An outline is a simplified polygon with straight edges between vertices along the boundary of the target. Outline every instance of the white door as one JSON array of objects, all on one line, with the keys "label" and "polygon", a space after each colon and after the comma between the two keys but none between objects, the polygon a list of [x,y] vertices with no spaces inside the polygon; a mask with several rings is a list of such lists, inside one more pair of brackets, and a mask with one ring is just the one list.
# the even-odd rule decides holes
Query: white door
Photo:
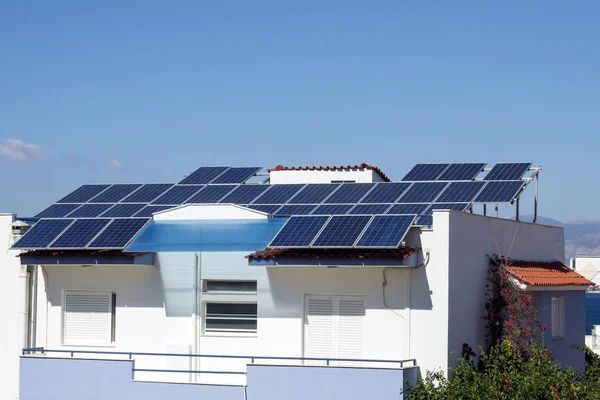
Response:
[{"label": "white door", "polygon": [[[305,301],[304,344],[304,355],[308,358],[325,358],[364,359],[365,337],[365,326],[364,322],[365,314],[364,298],[353,296],[317,296],[307,295]],[[330,362],[330,365],[348,365],[349,363]],[[307,361],[312,364],[325,364],[321,361]],[[349,364],[356,365],[356,362]]]}]

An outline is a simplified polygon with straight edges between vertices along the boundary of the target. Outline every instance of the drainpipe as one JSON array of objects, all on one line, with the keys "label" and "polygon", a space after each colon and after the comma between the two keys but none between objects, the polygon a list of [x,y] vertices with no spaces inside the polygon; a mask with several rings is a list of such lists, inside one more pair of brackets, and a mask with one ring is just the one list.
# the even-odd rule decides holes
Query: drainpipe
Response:
[{"label": "drainpipe", "polygon": [[[194,298],[194,309],[193,313],[194,323],[194,328],[193,349],[192,354],[199,354],[200,350],[200,324],[199,324],[201,309],[201,301],[200,297],[201,291],[201,253],[196,253],[195,268]],[[200,370],[200,365],[201,361],[200,357],[192,357],[192,366],[194,370]],[[193,382],[198,382],[198,373],[193,373]]]},{"label": "drainpipe", "polygon": [[37,323],[37,311],[38,289],[38,265],[33,265],[35,266],[30,266],[30,287],[29,294],[30,292],[29,303],[29,336],[28,347],[32,348],[36,347]]}]

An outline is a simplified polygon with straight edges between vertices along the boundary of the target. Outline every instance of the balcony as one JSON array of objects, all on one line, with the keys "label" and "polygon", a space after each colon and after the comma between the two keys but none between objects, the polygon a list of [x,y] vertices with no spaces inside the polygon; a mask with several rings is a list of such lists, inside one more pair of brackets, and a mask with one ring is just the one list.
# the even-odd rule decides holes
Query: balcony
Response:
[{"label": "balcony", "polygon": [[[193,354],[117,352],[74,350],[52,350],[37,348],[24,350],[20,362],[20,400],[58,399],[62,400],[81,399],[99,400],[142,399],[146,400],[196,398],[231,400],[257,400],[357,398],[402,399],[400,392],[405,386],[405,381],[415,382],[418,371],[415,360],[364,360],[282,357],[211,355]],[[186,365],[203,365],[202,369],[182,368]],[[165,365],[170,368],[156,368]],[[194,363],[194,359],[202,361]]]}]

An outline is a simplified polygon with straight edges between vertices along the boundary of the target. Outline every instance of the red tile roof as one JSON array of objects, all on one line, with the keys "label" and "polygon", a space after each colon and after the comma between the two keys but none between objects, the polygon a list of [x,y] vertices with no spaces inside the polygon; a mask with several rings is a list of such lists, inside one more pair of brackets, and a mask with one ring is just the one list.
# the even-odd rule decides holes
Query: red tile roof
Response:
[{"label": "red tile roof", "polygon": [[336,166],[293,166],[289,167],[281,165],[278,165],[274,168],[268,169],[267,172],[276,171],[291,171],[295,170],[314,171],[337,171],[351,169],[370,169],[376,172],[383,180],[387,182],[391,182],[391,179],[385,175],[385,174],[380,168],[371,165],[367,163],[363,163],[358,165]]},{"label": "red tile roof", "polygon": [[503,262],[500,260],[493,260],[497,264],[504,263],[506,271],[522,282],[528,285],[535,286],[593,286],[595,284],[559,261],[547,262],[528,261],[518,260],[508,260]]},{"label": "red tile roof", "polygon": [[359,259],[405,259],[421,249],[419,248],[402,248],[398,249],[268,249],[250,254],[245,257],[252,260],[269,259],[297,258],[310,259],[326,259],[333,258],[350,259],[354,258]]}]

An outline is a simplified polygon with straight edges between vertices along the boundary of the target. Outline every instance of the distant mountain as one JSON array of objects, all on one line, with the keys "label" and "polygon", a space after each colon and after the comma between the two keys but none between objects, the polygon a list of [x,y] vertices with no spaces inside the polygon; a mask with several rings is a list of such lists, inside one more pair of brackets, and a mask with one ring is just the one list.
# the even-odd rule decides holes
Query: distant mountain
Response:
[{"label": "distant mountain", "polygon": [[[596,256],[600,255],[600,221],[594,221],[588,220],[563,223],[555,219],[544,217],[538,217],[538,224],[565,227],[565,254],[567,263],[570,258],[577,256]],[[520,218],[522,221],[531,222],[534,217],[527,215]]]}]

